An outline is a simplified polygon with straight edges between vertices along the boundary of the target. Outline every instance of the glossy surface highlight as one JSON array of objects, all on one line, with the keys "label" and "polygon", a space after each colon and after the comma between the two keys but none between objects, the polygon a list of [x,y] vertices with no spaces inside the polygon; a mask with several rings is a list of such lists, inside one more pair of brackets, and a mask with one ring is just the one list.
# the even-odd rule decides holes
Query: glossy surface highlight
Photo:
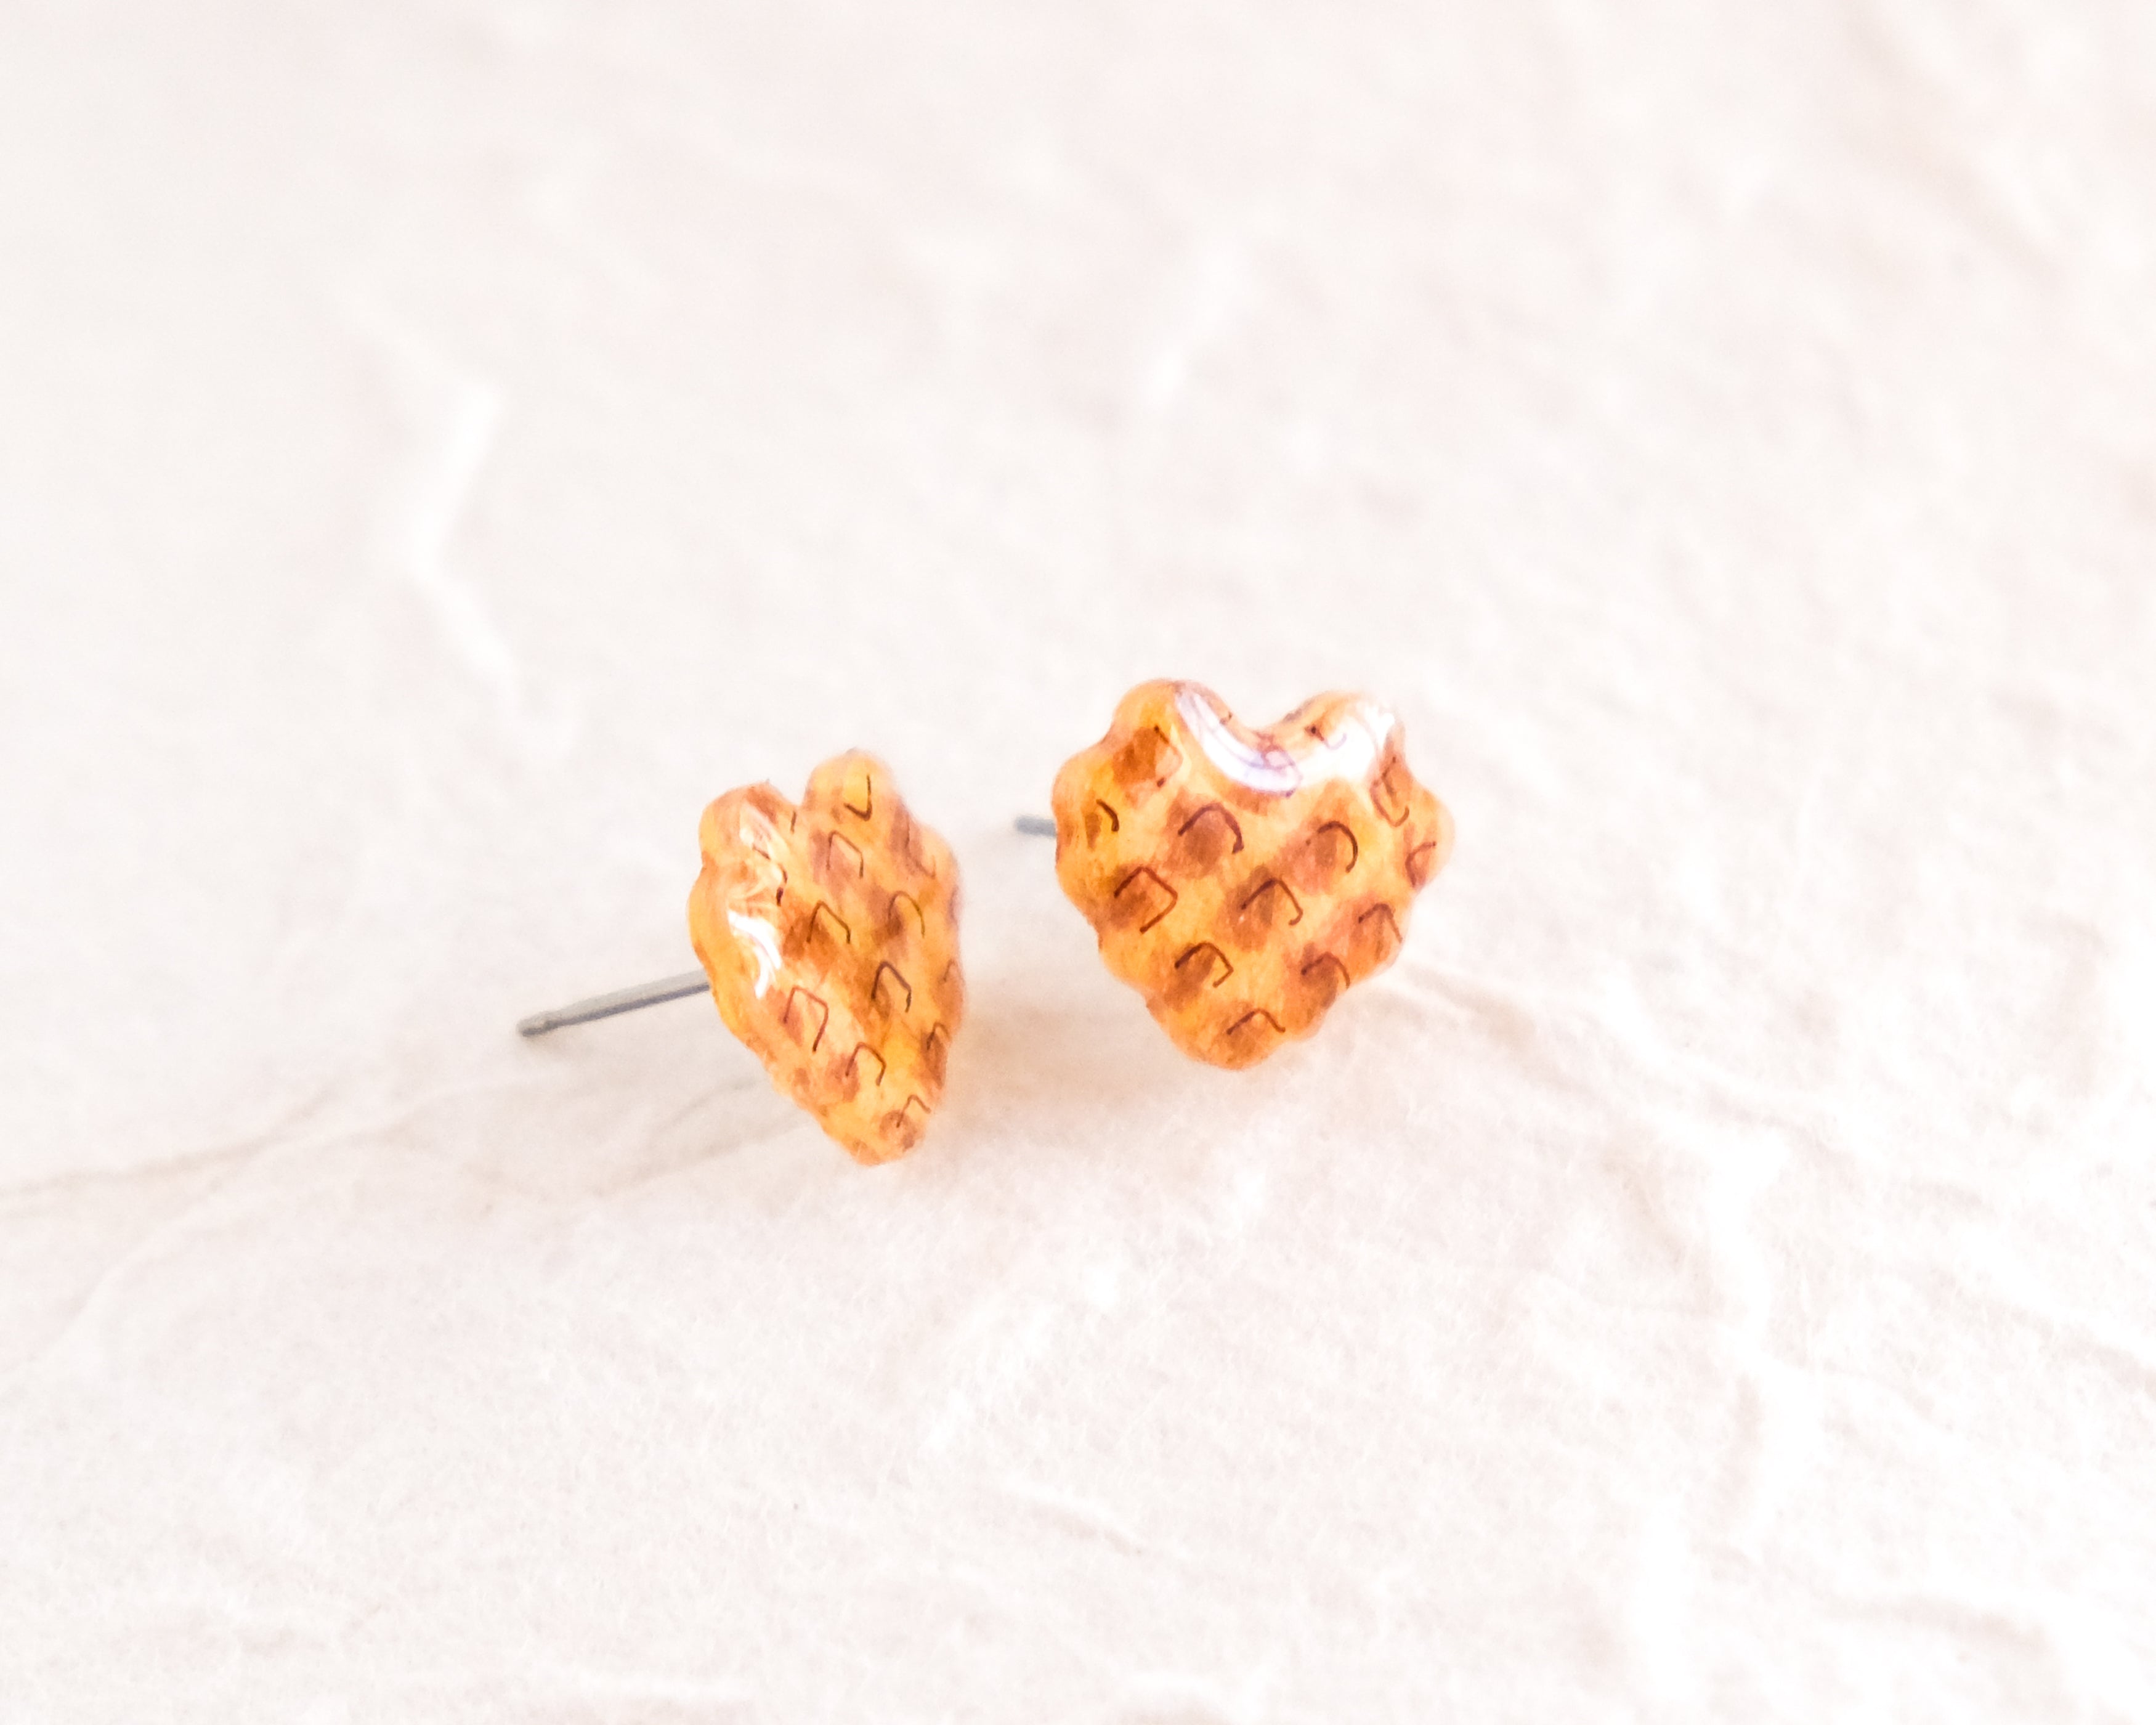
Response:
[{"label": "glossy surface highlight", "polygon": [[708,805],[700,827],[704,866],[689,898],[690,932],[725,1023],[764,1063],[778,1088],[799,1103],[855,1158],[867,1164],[892,1160],[915,1147],[942,1095],[949,1050],[963,1016],[965,993],[958,960],[956,863],[944,840],[911,816],[880,762],[855,751],[818,768],[798,809],[767,783],[733,790]]},{"label": "glossy surface highlight", "polygon": [[1454,829],[1448,811],[1408,770],[1399,718],[1384,705],[1362,695],[1322,695],[1264,730],[1241,726],[1217,695],[1195,682],[1155,681],[1127,694],[1106,737],[1064,765],[1054,788],[1060,883],[1096,930],[1105,963],[1144,996],[1149,1010],[1178,1046],[1198,1059],[1235,1069],[1256,1065],[1287,1041],[1311,1035],[1342,993],[1389,965],[1405,937],[1412,901],[1450,856]]}]

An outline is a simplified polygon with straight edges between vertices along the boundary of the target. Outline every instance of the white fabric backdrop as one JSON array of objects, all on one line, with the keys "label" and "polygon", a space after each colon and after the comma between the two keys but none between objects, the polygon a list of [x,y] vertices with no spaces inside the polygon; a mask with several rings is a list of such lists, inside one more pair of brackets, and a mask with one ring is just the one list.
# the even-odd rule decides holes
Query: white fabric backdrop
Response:
[{"label": "white fabric backdrop", "polygon": [[[1846,5],[1197,3],[151,5],[13,0],[0,32],[0,1719],[72,1721],[2117,1719],[2156,1717],[2156,13],[2136,0],[1851,0]],[[1184,1064],[1097,963],[1040,845],[1009,832],[1132,680],[1199,676],[1258,721],[1329,685],[1388,695],[1461,837],[1395,968],[1254,1075]],[[525,1046],[519,1014],[687,964],[682,911],[703,801],[859,742],[879,751],[965,868],[972,1012],[929,1142],[888,1170],[851,1165],[694,1001]]]}]

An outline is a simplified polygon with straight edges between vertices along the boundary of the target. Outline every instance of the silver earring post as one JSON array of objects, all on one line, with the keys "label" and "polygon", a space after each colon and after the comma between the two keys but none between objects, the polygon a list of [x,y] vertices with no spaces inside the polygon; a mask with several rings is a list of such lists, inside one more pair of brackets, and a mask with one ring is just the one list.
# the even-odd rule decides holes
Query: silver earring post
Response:
[{"label": "silver earring post", "polygon": [[521,1019],[516,1026],[519,1034],[529,1039],[560,1029],[709,992],[710,980],[704,970],[697,970],[574,1002],[563,1007]]},{"label": "silver earring post", "polygon": [[[573,1002],[563,1007],[533,1014],[520,1020],[516,1027],[520,1036],[530,1039],[561,1029],[711,992],[707,974],[700,969]],[[1055,837],[1058,830],[1053,819],[1023,814],[1014,820],[1015,831],[1025,836]]]}]

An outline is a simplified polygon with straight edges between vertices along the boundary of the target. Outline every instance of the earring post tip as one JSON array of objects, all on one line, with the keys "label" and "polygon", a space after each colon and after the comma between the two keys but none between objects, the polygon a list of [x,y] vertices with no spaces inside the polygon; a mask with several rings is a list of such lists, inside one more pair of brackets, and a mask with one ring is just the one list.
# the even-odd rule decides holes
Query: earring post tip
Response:
[{"label": "earring post tip", "polygon": [[517,1034],[528,1040],[562,1028],[709,992],[711,981],[706,973],[701,969],[576,1002],[567,1006],[527,1016],[516,1023]]}]

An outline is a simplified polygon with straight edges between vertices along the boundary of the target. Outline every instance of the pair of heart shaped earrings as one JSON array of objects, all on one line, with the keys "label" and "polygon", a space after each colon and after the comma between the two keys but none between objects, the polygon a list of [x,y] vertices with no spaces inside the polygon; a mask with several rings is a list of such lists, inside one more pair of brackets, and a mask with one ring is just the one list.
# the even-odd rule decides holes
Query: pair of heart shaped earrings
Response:
[{"label": "pair of heart shaped earrings", "polygon": [[[1404,941],[1413,899],[1447,860],[1454,833],[1449,812],[1408,770],[1399,721],[1384,705],[1362,695],[1322,695],[1263,731],[1241,726],[1212,691],[1189,681],[1152,681],[1128,692],[1103,738],[1064,764],[1051,795],[1060,884],[1096,930],[1103,958],[1185,1053],[1223,1067],[1245,1068],[1314,1030],[1341,993],[1389,964]],[[525,1019],[526,1035],[709,989],[727,1027],[762,1060],[774,1081],[860,1163],[889,1162],[915,1147],[942,1092],[950,1049],[963,1016],[957,865],[945,840],[911,815],[879,760],[850,751],[817,768],[798,807],[767,783],[733,789],[708,805],[700,824],[703,866],[688,901],[689,930],[703,970]]]}]

